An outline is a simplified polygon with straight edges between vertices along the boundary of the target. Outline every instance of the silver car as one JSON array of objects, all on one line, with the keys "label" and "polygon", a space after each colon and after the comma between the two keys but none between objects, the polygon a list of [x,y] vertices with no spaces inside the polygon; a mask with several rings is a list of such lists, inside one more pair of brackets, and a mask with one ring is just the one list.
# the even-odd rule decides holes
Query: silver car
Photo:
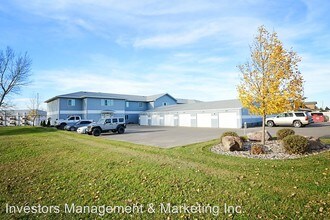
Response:
[{"label": "silver car", "polygon": [[287,113],[282,113],[275,116],[266,118],[266,122],[267,126],[271,127],[276,126],[285,126],[285,125],[289,126],[300,127],[305,126],[311,123],[313,123],[313,120],[311,116],[308,112],[285,112]]}]

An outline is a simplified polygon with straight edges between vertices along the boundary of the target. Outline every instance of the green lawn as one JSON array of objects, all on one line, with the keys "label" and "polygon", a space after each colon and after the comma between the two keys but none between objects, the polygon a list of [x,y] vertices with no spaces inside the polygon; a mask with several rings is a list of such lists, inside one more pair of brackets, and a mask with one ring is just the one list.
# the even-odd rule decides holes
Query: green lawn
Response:
[{"label": "green lawn", "polygon": [[[208,149],[218,142],[216,140],[172,149],[162,149],[116,141],[47,128],[9,127],[0,127],[0,215],[1,219],[23,218],[23,219],[40,217],[46,219],[65,219],[98,218],[100,213],[78,214],[64,213],[65,204],[74,204],[82,206],[124,206],[143,205],[144,213],[118,214],[107,214],[103,217],[114,219],[164,219],[168,218],[199,219],[225,218],[246,219],[264,218],[273,219],[279,218],[310,219],[330,219],[330,183],[329,178],[330,160],[330,152],[293,160],[262,160],[216,155]],[[159,205],[167,203],[174,205],[182,205],[206,207],[213,207],[203,214],[182,213],[176,214],[162,213]],[[6,213],[6,204],[13,206],[46,206],[45,210],[51,206],[58,206],[60,214],[55,213],[55,207],[52,213],[44,214]],[[228,206],[241,206],[241,213],[224,213],[224,204]],[[152,202],[156,213],[147,213],[147,207]],[[330,139],[322,140],[330,144]]]}]

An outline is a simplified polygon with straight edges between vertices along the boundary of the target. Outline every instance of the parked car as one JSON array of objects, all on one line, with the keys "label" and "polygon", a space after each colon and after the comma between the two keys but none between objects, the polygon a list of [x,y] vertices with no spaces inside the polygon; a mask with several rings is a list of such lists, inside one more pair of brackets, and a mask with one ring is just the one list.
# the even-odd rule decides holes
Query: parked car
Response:
[{"label": "parked car", "polygon": [[282,113],[277,115],[273,117],[266,118],[266,122],[267,126],[271,127],[276,126],[291,125],[295,127],[300,127],[305,126],[311,123],[313,123],[313,120],[311,116],[308,112],[285,112],[287,113]]},{"label": "parked car", "polygon": [[79,121],[73,124],[69,124],[64,127],[65,130],[72,131],[77,131],[77,129],[81,127],[86,126],[92,123],[92,121],[90,120],[83,120]]},{"label": "parked car", "polygon": [[84,127],[80,127],[77,129],[77,133],[84,134],[88,133],[87,132],[87,126],[82,126]]},{"label": "parked car", "polygon": [[101,119],[96,123],[89,124],[87,130],[87,134],[97,136],[99,136],[101,133],[110,132],[110,131],[114,133],[123,134],[125,131],[126,127],[125,118],[121,117],[111,117],[113,118]]},{"label": "parked car", "polygon": [[55,122],[55,127],[58,129],[64,129],[66,125],[75,123],[81,120],[81,117],[79,116],[69,116],[65,119],[56,119]]},{"label": "parked car", "polygon": [[325,117],[323,113],[321,112],[312,112],[311,114],[314,122],[325,122]]}]

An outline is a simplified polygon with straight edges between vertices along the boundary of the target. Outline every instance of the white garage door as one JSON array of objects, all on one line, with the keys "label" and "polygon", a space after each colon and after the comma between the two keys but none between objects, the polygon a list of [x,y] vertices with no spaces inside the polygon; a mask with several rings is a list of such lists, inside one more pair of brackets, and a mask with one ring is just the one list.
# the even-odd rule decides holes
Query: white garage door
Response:
[{"label": "white garage door", "polygon": [[174,115],[165,115],[164,118],[164,126],[174,126]]},{"label": "white garage door", "polygon": [[222,128],[237,128],[237,113],[233,112],[228,112],[226,113],[219,113],[219,127]]},{"label": "white garage door", "polygon": [[206,114],[197,114],[197,127],[211,127],[211,114],[208,114],[204,113]]},{"label": "white garage door", "polygon": [[152,115],[151,120],[151,125],[160,125],[160,120],[159,115]]},{"label": "white garage door", "polygon": [[141,115],[140,118],[140,125],[148,125],[148,116],[146,115]]},{"label": "white garage door", "polygon": [[179,126],[190,127],[191,125],[191,115],[189,114],[180,114],[179,117]]}]

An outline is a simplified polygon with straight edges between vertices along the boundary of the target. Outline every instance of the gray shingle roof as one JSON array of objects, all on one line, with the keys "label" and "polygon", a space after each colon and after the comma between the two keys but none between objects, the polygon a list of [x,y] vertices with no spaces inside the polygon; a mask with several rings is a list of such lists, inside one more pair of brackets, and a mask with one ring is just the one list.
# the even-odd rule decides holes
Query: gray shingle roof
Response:
[{"label": "gray shingle roof", "polygon": [[47,103],[54,100],[58,98],[99,98],[118,99],[130,101],[136,101],[145,102],[154,101],[159,98],[165,95],[168,95],[174,99],[173,97],[166,93],[148,96],[129,95],[123,94],[106,93],[96,92],[91,92],[82,91],[78,92],[66,94],[56,96],[45,101]]},{"label": "gray shingle roof", "polygon": [[209,102],[201,102],[186,104],[174,105],[159,107],[152,110],[146,111],[149,112],[166,112],[177,111],[194,110],[198,110],[217,109],[238,108],[243,108],[243,107],[239,99],[234,99],[232,100],[213,101]]}]

